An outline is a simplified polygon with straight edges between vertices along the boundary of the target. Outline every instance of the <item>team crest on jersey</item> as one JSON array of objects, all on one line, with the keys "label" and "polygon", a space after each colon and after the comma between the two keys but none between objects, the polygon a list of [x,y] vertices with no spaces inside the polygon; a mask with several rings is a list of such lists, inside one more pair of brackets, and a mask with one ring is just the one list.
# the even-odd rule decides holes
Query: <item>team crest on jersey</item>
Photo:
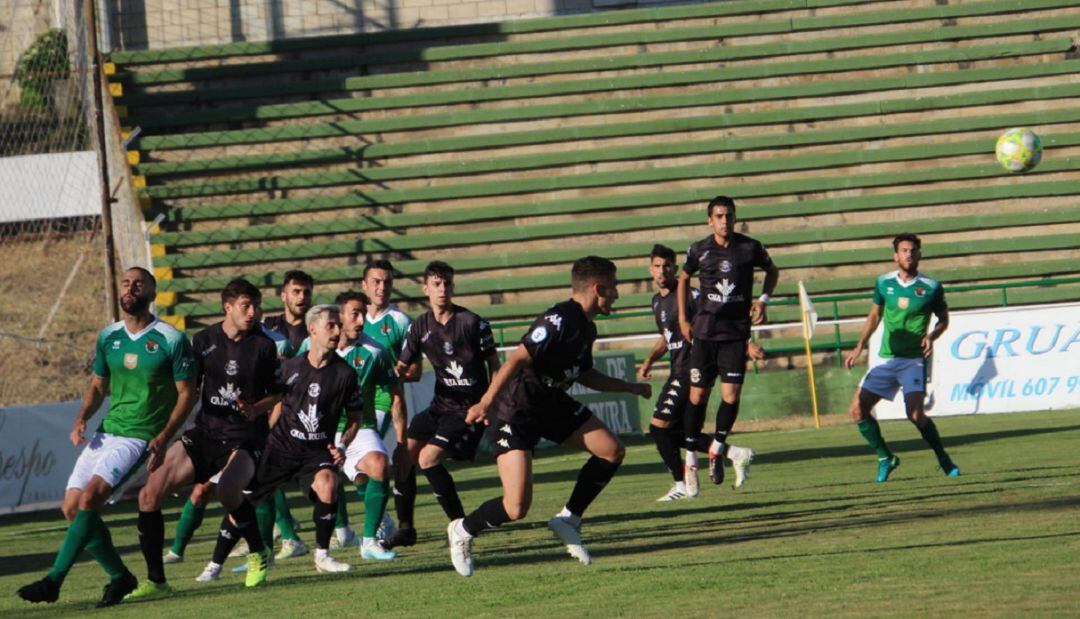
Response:
[{"label": "team crest on jersey", "polygon": [[661,310],[661,323],[666,323],[667,321],[667,314],[666,310]]},{"label": "team crest on jersey", "polygon": [[125,368],[132,370],[136,369],[138,362],[138,355],[134,353],[126,353],[124,357],[123,363]]},{"label": "team crest on jersey", "polygon": [[452,356],[454,353],[454,348],[450,342],[444,342],[443,347],[444,353],[449,356]]},{"label": "team crest on jersey", "polygon": [[318,398],[320,394],[321,389],[318,383],[310,383],[307,391],[309,396],[313,398]]},{"label": "team crest on jersey", "polygon": [[366,364],[366,360],[362,357],[359,356],[354,359],[353,363],[355,367],[359,369],[363,369]]},{"label": "team crest on jersey", "polygon": [[921,297],[919,298],[925,297],[926,291],[926,289],[921,287],[916,287],[914,293],[916,297]]},{"label": "team crest on jersey", "polygon": [[381,327],[381,332],[385,335],[389,335],[390,331],[390,326],[388,323],[384,323]]},{"label": "team crest on jersey", "polygon": [[719,270],[723,273],[729,273],[732,269],[732,265],[730,261],[726,260],[722,260],[719,264]]},{"label": "team crest on jersey", "polygon": [[225,373],[229,376],[236,376],[239,372],[238,362],[235,360],[229,360],[226,365],[225,369]]},{"label": "team crest on jersey", "polygon": [[905,309],[909,307],[910,302],[909,298],[905,297],[901,297],[897,299],[897,304],[900,309]]},{"label": "team crest on jersey", "polygon": [[159,349],[159,345],[155,341],[151,340],[147,340],[145,347],[147,353],[152,354],[156,353]]}]

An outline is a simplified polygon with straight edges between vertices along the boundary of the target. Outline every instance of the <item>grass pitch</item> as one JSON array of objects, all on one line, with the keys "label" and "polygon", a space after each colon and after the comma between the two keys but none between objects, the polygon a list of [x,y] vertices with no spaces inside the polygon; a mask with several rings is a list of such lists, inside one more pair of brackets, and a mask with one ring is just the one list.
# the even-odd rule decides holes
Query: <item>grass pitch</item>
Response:
[{"label": "grass pitch", "polygon": [[[938,426],[963,476],[946,480],[914,428],[906,422],[884,422],[882,431],[903,462],[888,484],[875,484],[876,461],[851,424],[813,430],[742,433],[736,441],[759,451],[746,489],[714,488],[705,477],[701,498],[656,504],[671,482],[649,442],[631,440],[626,463],[586,516],[583,533],[595,562],[586,568],[569,558],[543,524],[566,500],[584,455],[559,450],[542,453],[535,464],[536,493],[532,512],[525,521],[480,537],[475,544],[476,576],[466,580],[451,570],[445,540],[445,520],[421,479],[417,518],[421,541],[390,564],[363,562],[351,551],[352,573],[331,576],[316,574],[308,556],[278,563],[265,590],[245,591],[240,576],[227,573],[217,582],[204,586],[193,581],[209,557],[221,508],[211,508],[183,563],[166,568],[177,594],[168,600],[121,605],[104,613],[126,617],[490,617],[745,616],[1063,616],[1080,614],[1080,460],[1080,411],[938,419]],[[57,604],[33,607],[14,597],[16,588],[39,577],[49,568],[66,526],[56,513],[0,518],[0,616],[40,617],[92,612],[106,576],[89,558],[73,569]],[[146,572],[137,545],[135,504],[127,502],[105,512],[114,539],[135,575]],[[499,492],[491,461],[454,470],[465,505],[471,507]],[[293,514],[306,522],[300,535],[311,544],[310,508],[293,494]],[[172,535],[181,499],[167,506],[167,535]],[[358,500],[350,502],[353,524],[360,523]]]}]

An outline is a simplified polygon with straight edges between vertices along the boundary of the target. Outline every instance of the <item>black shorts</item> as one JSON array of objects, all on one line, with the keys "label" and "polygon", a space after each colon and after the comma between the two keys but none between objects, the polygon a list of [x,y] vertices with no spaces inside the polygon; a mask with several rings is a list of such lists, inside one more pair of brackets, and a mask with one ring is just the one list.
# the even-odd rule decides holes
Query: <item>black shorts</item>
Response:
[{"label": "black shorts", "polygon": [[690,377],[692,386],[707,388],[712,388],[718,377],[722,383],[743,384],[747,357],[745,340],[719,342],[704,340],[695,340],[691,350]]},{"label": "black shorts", "polygon": [[562,443],[593,417],[592,411],[584,404],[578,403],[567,395],[566,400],[573,404],[550,410],[544,416],[528,421],[517,422],[498,419],[492,421],[486,431],[486,436],[491,445],[493,454],[497,456],[513,450],[531,451],[541,439],[547,439],[557,443]]},{"label": "black shorts", "polygon": [[657,399],[652,418],[659,421],[667,422],[669,430],[681,430],[685,410],[688,403],[690,383],[688,376],[681,376],[671,375],[664,385]]},{"label": "black shorts", "polygon": [[316,451],[303,454],[292,454],[276,451],[268,446],[258,463],[256,474],[251,486],[250,500],[256,504],[275,492],[280,487],[295,480],[302,491],[309,490],[317,473],[323,469],[337,470],[329,451]]},{"label": "black shorts", "polygon": [[261,445],[257,445],[252,440],[228,439],[224,440],[215,438],[199,427],[194,427],[185,432],[180,438],[181,443],[185,449],[194,467],[194,483],[201,484],[206,482],[223,469],[234,451],[243,450],[249,453],[255,463],[259,462],[261,454]]},{"label": "black shorts", "polygon": [[407,433],[408,438],[440,447],[448,452],[451,458],[458,460],[473,460],[483,432],[483,424],[465,424],[465,412],[446,411],[433,408],[417,413],[410,422]]}]

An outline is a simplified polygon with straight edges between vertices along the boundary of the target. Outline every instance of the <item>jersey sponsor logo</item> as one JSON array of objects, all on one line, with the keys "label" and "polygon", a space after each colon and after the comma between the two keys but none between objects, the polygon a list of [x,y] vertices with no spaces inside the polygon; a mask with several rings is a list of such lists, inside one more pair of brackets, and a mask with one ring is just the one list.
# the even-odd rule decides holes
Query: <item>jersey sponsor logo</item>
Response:
[{"label": "jersey sponsor logo", "polygon": [[548,332],[545,326],[539,326],[532,331],[529,337],[530,337],[531,341],[538,344],[546,340],[548,336]]},{"label": "jersey sponsor logo", "polygon": [[737,286],[726,278],[716,283],[715,286],[719,294],[711,293],[707,296],[709,300],[720,303],[726,303],[730,300],[738,301],[741,297],[734,297],[732,294]]},{"label": "jersey sponsor logo", "polygon": [[444,353],[449,356],[452,356],[454,353],[454,348],[450,342],[444,342],[443,347]]},{"label": "jersey sponsor logo", "polygon": [[124,367],[130,370],[136,369],[138,362],[138,355],[134,353],[126,353],[124,356],[123,363]]},{"label": "jersey sponsor logo", "polygon": [[557,329],[561,329],[563,317],[557,314],[550,314],[545,316],[545,319],[553,325]]},{"label": "jersey sponsor logo", "polygon": [[723,273],[729,273],[732,269],[732,265],[730,261],[726,260],[722,260],[719,264],[719,270]]},{"label": "jersey sponsor logo", "polygon": [[320,394],[321,390],[319,383],[310,383],[307,391],[308,395],[312,398],[318,398]]},{"label": "jersey sponsor logo", "polygon": [[236,376],[239,372],[239,368],[237,360],[229,360],[226,365],[225,370],[226,375],[231,376]]},{"label": "jersey sponsor logo", "polygon": [[462,378],[464,367],[459,364],[455,361],[451,361],[449,365],[446,369],[447,373],[451,374],[454,378],[442,378],[445,385],[452,387],[469,387],[474,384],[474,380],[470,378]]},{"label": "jersey sponsor logo", "polygon": [[321,417],[316,404],[310,404],[306,412],[302,410],[298,412],[298,417],[307,432],[305,433],[295,429],[290,430],[290,435],[298,439],[307,441],[322,440],[326,440],[327,436],[325,432],[318,432]]},{"label": "jersey sponsor logo", "polygon": [[217,406],[228,407],[236,409],[238,408],[236,404],[240,398],[241,390],[235,387],[231,382],[227,382],[225,386],[219,388],[218,393],[210,398],[211,403]]},{"label": "jersey sponsor logo", "polygon": [[910,303],[909,298],[905,297],[899,297],[897,300],[897,304],[900,309],[905,309],[909,307]]},{"label": "jersey sponsor logo", "polygon": [[147,340],[145,347],[147,353],[152,354],[156,353],[159,349],[159,345],[155,341],[151,340]]}]

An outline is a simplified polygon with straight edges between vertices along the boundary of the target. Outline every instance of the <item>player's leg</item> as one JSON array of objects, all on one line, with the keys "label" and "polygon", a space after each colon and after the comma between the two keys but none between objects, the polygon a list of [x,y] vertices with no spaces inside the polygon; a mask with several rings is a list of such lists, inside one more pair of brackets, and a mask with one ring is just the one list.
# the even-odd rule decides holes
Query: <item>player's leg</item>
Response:
[{"label": "player's leg", "polygon": [[416,541],[416,532],[414,524],[414,514],[417,489],[416,466],[421,450],[436,434],[438,429],[437,421],[428,409],[416,414],[409,422],[407,433],[407,460],[403,462],[395,462],[393,495],[398,519],[397,528],[387,539],[387,548],[394,548],[400,546],[412,546]]},{"label": "player's leg", "polygon": [[945,449],[935,424],[925,413],[925,363],[923,359],[905,360],[904,367],[900,369],[900,380],[903,392],[907,417],[917,428],[924,439],[935,453],[940,467],[947,477],[958,477],[960,473],[959,467],[952,461]]},{"label": "player's leg", "polygon": [[160,467],[151,474],[139,494],[138,532],[140,547],[147,566],[147,580],[143,581],[138,589],[128,595],[128,599],[138,599],[167,596],[172,593],[171,587],[167,584],[164,569],[162,550],[164,543],[164,521],[161,508],[164,497],[179,488],[192,482],[195,477],[195,470],[183,441],[176,441],[169,448]]},{"label": "player's leg", "polygon": [[[503,492],[502,496],[488,500],[462,519],[457,519],[450,522],[447,529],[452,564],[457,572],[465,577],[473,574],[472,548],[473,538],[486,530],[497,528],[504,524],[524,518],[532,504],[532,445],[512,445],[509,438],[504,438],[508,447],[502,447],[495,441],[496,462]],[[489,426],[488,435],[492,439],[492,428],[521,428],[497,420]]]},{"label": "player's leg", "polygon": [[482,426],[465,424],[464,414],[445,412],[439,416],[438,430],[418,455],[418,466],[431,486],[437,500],[449,520],[463,518],[465,514],[454,480],[444,463],[451,457],[467,460],[474,459],[476,450],[482,435]]},{"label": "player's leg", "polygon": [[[683,420],[697,428],[699,423],[703,423],[712,388],[718,375],[717,358],[717,343],[705,340],[695,341],[691,349],[690,386]],[[695,496],[699,493],[698,472],[696,453],[688,449],[686,455],[685,481],[690,495]]]},{"label": "player's leg", "polygon": [[313,511],[312,516],[315,529],[316,540],[315,565],[318,572],[341,572],[348,571],[351,567],[346,563],[338,561],[329,555],[330,540],[333,534],[336,517],[336,503],[338,480],[337,468],[325,467],[320,467],[314,473],[310,486],[309,497],[313,504]]},{"label": "player's leg", "polygon": [[182,562],[186,548],[195,533],[201,525],[204,519],[206,507],[214,496],[215,483],[210,482],[202,484],[196,484],[193,489],[181,512],[177,525],[173,545],[164,558],[164,564],[178,563]]},{"label": "player's leg", "polygon": [[860,433],[875,452],[878,459],[877,481],[882,484],[900,464],[900,459],[890,451],[882,435],[879,423],[872,414],[873,407],[882,399],[891,399],[896,396],[899,386],[889,361],[870,369],[864,376],[849,406],[849,414],[856,423]]},{"label": "player's leg", "polygon": [[396,553],[385,548],[375,537],[383,518],[390,493],[390,474],[389,456],[384,450],[382,440],[373,429],[361,429],[348,447],[343,470],[350,481],[367,480],[364,498],[364,524],[362,534],[360,556],[365,559],[382,560],[391,560],[396,557]]},{"label": "player's leg", "polygon": [[[359,539],[349,525],[348,508],[346,488],[346,484],[339,480],[336,501],[337,509],[334,535],[331,539],[331,551],[343,548],[357,546],[359,543]],[[343,452],[348,448],[342,441],[343,433],[339,431],[335,435],[335,447]],[[348,471],[343,471],[346,477],[352,479]]]},{"label": "player's leg", "polygon": [[270,562],[271,550],[265,543],[259,530],[256,508],[249,498],[245,496],[244,491],[249,485],[255,473],[255,461],[248,449],[236,449],[231,454],[228,461],[222,469],[219,480],[219,494],[221,503],[227,512],[232,525],[239,536],[247,542],[249,550],[245,585],[249,587],[260,586],[265,580]]},{"label": "player's leg", "polygon": [[275,558],[281,560],[297,557],[308,553],[308,548],[299,537],[297,531],[298,522],[291,513],[284,488],[280,488],[272,497],[274,508],[275,523],[280,533],[282,545]]},{"label": "player's leg", "polygon": [[680,421],[686,401],[680,406],[678,389],[672,384],[678,380],[672,375],[665,384],[657,400],[649,428],[649,433],[653,440],[661,460],[673,478],[674,485],[668,493],[661,497],[658,501],[671,501],[688,497],[684,480],[684,464],[679,452],[680,446],[685,442]]}]

